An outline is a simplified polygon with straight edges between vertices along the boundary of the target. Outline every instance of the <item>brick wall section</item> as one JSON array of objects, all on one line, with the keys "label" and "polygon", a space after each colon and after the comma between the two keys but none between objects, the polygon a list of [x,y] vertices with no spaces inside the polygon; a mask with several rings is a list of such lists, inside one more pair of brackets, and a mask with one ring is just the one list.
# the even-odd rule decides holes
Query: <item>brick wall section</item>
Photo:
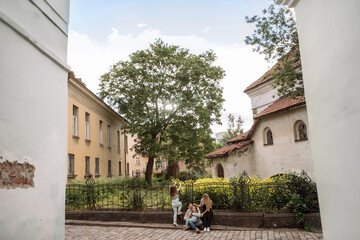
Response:
[{"label": "brick wall section", "polygon": [[11,189],[16,188],[25,188],[34,187],[34,183],[33,178],[34,178],[35,166],[32,165],[27,162],[23,163],[19,163],[16,161],[10,162],[7,160],[3,162],[0,162],[0,189],[3,188]]}]

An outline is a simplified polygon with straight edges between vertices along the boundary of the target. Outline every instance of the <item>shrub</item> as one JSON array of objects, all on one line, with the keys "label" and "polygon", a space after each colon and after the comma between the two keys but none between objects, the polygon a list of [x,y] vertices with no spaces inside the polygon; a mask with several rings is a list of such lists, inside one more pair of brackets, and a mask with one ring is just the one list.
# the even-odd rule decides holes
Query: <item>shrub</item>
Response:
[{"label": "shrub", "polygon": [[195,180],[199,178],[197,175],[192,172],[191,172],[187,170],[182,170],[181,172],[180,170],[179,179],[184,182],[188,180]]}]

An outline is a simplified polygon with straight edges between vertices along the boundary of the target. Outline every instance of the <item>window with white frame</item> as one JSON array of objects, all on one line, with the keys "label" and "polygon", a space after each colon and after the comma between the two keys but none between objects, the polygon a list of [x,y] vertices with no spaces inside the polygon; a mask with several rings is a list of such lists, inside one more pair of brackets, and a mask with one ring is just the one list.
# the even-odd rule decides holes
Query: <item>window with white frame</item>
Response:
[{"label": "window with white frame", "polygon": [[163,168],[163,162],[161,161],[157,161],[155,165],[156,165],[156,169]]},{"label": "window with white frame", "polygon": [[85,156],[85,175],[90,175],[90,157],[89,156]]},{"label": "window with white frame", "polygon": [[88,140],[90,139],[90,114],[86,112],[85,115],[85,139]]},{"label": "window with white frame", "polygon": [[78,106],[77,108],[74,104],[73,106],[73,129],[72,129],[73,131],[72,132],[73,136],[78,136]]},{"label": "window with white frame", "polygon": [[103,122],[100,120],[99,123],[99,143],[102,144],[103,144],[103,138],[102,135],[103,137],[102,130]]},{"label": "window with white frame", "polygon": [[141,174],[140,170],[136,170],[136,177],[140,177],[141,175]]},{"label": "window with white frame", "polygon": [[108,160],[108,177],[111,177],[112,175],[112,164],[111,160]]},{"label": "window with white frame", "polygon": [[125,153],[128,153],[128,140],[127,135],[124,135],[124,147]]},{"label": "window with white frame", "polygon": [[74,154],[68,154],[68,175],[74,175]]},{"label": "window with white frame", "polygon": [[140,157],[137,156],[136,159],[136,166],[139,166],[140,164]]},{"label": "window with white frame", "polygon": [[120,153],[120,132],[121,131],[117,130],[117,148]]},{"label": "window with white frame", "polygon": [[95,173],[96,175],[100,175],[99,170],[99,158],[95,158]]},{"label": "window with white frame", "polygon": [[110,138],[110,125],[108,125],[107,128],[107,144],[109,148],[111,147]]}]

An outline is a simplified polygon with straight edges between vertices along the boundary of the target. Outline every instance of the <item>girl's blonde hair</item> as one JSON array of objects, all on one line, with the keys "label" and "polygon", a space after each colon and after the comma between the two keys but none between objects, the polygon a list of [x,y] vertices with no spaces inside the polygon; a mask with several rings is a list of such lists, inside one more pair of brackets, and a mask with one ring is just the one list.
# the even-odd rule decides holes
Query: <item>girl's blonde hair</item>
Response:
[{"label": "girl's blonde hair", "polygon": [[206,208],[209,212],[212,207],[212,202],[208,195],[209,194],[204,193],[206,194],[203,194],[203,201],[206,206]]},{"label": "girl's blonde hair", "polygon": [[175,196],[177,191],[176,186],[172,185],[170,188],[170,197],[173,199]]}]

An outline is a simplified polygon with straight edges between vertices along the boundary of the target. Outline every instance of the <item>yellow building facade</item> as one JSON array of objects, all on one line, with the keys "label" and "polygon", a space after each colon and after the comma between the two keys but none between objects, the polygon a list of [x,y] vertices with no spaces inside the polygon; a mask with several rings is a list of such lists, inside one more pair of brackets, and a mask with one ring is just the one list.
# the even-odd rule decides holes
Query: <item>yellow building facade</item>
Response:
[{"label": "yellow building facade", "polygon": [[126,122],[118,113],[113,110],[85,86],[81,79],[75,78],[74,73],[70,73],[68,79],[68,145],[67,168],[67,176],[68,182],[77,179],[83,179],[91,175],[95,177],[115,177],[129,175],[130,162],[127,157],[129,155],[128,151],[127,136],[123,134],[121,128]]}]

